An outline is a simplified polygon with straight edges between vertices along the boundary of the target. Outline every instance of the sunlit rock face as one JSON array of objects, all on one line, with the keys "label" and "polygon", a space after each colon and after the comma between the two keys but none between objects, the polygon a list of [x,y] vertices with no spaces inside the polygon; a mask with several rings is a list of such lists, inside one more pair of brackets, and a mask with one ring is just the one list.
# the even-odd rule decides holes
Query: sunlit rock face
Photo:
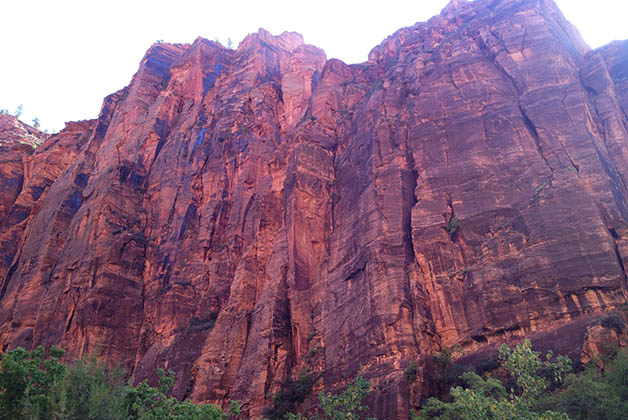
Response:
[{"label": "sunlit rock face", "polygon": [[[598,334],[587,333],[587,319],[617,308],[628,299],[625,266],[628,255],[628,41],[591,51],[550,0],[453,1],[438,17],[397,32],[372,51],[366,63],[346,66],[291,32],[276,37],[263,30],[246,38],[235,51],[200,38],[190,44],[153,44],[128,87],[107,97],[97,120],[72,123],[38,147],[0,144],[0,344],[4,350],[18,346],[60,345],[71,359],[96,349],[105,358],[122,362],[137,378],[154,377],[157,366],[176,371],[175,397],[226,404],[231,399],[241,400],[245,413],[256,419],[286,378],[305,370],[321,373],[315,389],[339,390],[361,370],[374,386],[369,404],[380,419],[403,419],[432,387],[423,371],[431,353],[459,343],[468,356],[525,335],[551,337],[557,351],[588,352]],[[410,384],[404,372],[410,361],[419,361],[419,378]]]}]

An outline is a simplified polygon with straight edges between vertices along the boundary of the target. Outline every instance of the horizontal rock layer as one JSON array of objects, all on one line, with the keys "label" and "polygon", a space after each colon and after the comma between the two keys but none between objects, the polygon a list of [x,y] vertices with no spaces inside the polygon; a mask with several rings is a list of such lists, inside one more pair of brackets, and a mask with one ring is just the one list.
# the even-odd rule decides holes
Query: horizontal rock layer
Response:
[{"label": "horizontal rock layer", "polygon": [[550,0],[483,0],[470,3],[455,1],[428,22],[399,30],[372,51],[366,63],[346,66],[291,32],[276,37],[263,30],[246,38],[235,51],[200,38],[190,44],[155,44],[148,50],[129,86],[106,98],[97,120],[72,123],[37,149],[11,150],[0,159],[0,182],[7,186],[0,197],[0,347],[61,345],[71,359],[96,349],[106,358],[120,361],[139,379],[153,377],[157,366],[176,371],[175,397],[225,404],[235,398],[256,419],[285,379],[305,370],[321,373],[315,389],[339,389],[362,369],[375,387],[370,403],[379,418],[403,418],[431,389],[425,374],[410,385],[403,370],[411,362],[458,343],[468,354],[525,335],[542,333],[618,307],[627,300],[628,216],[628,42],[619,42],[591,52]]}]

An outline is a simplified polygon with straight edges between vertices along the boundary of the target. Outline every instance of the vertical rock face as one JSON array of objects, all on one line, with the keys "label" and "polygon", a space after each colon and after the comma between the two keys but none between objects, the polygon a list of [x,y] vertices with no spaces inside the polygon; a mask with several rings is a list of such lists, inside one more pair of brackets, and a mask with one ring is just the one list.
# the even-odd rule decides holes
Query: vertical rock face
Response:
[{"label": "vertical rock face", "polygon": [[15,201],[21,190],[24,182],[26,160],[36,147],[42,143],[48,136],[38,130],[23,123],[13,116],[6,114],[0,114],[0,215],[4,218]]},{"label": "vertical rock face", "polygon": [[378,418],[407,418],[407,410],[430,391],[427,377],[409,385],[404,370],[408,363],[458,343],[470,352],[619,307],[627,299],[628,217],[628,42],[616,43],[591,52],[550,0],[484,0],[452,3],[437,17],[395,33],[372,51],[367,62],[353,66],[331,59],[293,32],[274,36],[263,30],[246,38],[235,51],[200,38],[189,45],[156,44],[148,50],[129,86],[105,99],[98,120],[72,123],[33,152],[14,144],[0,159],[0,211],[0,344],[3,350],[17,346],[61,345],[71,358],[98,349],[106,358],[122,361],[139,379],[153,375],[157,366],[177,371],[176,397],[223,403],[238,398],[251,418],[257,418],[285,379],[307,369],[321,374],[316,388],[338,389],[362,370],[375,386],[371,404]]}]

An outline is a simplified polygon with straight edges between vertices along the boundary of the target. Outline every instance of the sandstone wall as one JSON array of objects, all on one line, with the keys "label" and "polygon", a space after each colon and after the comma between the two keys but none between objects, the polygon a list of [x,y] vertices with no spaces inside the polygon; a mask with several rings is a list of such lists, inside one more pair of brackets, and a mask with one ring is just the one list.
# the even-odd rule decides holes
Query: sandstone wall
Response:
[{"label": "sandstone wall", "polygon": [[428,22],[399,30],[372,51],[366,63],[346,66],[291,32],[276,37],[263,30],[247,37],[235,51],[200,38],[190,44],[155,44],[148,50],[129,86],[105,99],[98,120],[73,123],[35,150],[12,151],[0,158],[0,182],[10,186],[0,194],[0,346],[61,345],[72,358],[97,349],[106,358],[121,361],[139,379],[153,375],[158,366],[177,372],[176,397],[223,403],[236,398],[255,419],[285,379],[307,369],[322,375],[315,388],[339,389],[363,369],[375,391],[370,403],[379,419],[407,418],[408,405],[416,405],[431,387],[426,376],[409,385],[403,370],[411,360],[425,361],[432,352],[460,343],[468,354],[528,334],[545,332],[618,307],[627,300],[628,216],[628,41],[591,51],[550,0],[483,0],[470,3],[456,1]]}]

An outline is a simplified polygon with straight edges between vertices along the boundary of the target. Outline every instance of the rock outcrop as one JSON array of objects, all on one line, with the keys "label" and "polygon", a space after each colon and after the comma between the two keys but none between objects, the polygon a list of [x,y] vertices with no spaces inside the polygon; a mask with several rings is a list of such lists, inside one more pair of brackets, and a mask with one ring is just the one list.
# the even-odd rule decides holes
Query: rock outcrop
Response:
[{"label": "rock outcrop", "polygon": [[346,66],[291,32],[276,37],[263,30],[247,37],[235,51],[200,38],[190,44],[155,44],[148,50],[129,86],[107,97],[97,120],[72,123],[34,151],[3,153],[0,168],[3,188],[0,205],[0,344],[4,350],[17,346],[61,345],[71,359],[98,348],[103,357],[122,362],[139,379],[152,376],[158,366],[177,372],[174,396],[222,404],[237,398],[251,417],[256,419],[285,380],[307,370],[321,375],[314,388],[339,389],[362,369],[375,388],[370,403],[379,419],[403,419],[431,389],[427,375],[409,384],[403,369],[416,360],[422,370],[431,353],[459,343],[468,355],[528,335],[581,331],[568,342],[582,348],[594,332],[568,326],[620,307],[627,300],[628,214],[628,42],[618,42],[591,52],[551,0],[481,0],[473,2],[453,1],[438,17],[400,30],[372,50],[366,63]]},{"label": "rock outcrop", "polygon": [[6,114],[0,114],[0,214],[6,214],[19,194],[23,186],[25,169],[25,162],[27,158],[35,149],[39,145],[46,139],[47,135],[34,128],[23,123],[13,116]]}]

